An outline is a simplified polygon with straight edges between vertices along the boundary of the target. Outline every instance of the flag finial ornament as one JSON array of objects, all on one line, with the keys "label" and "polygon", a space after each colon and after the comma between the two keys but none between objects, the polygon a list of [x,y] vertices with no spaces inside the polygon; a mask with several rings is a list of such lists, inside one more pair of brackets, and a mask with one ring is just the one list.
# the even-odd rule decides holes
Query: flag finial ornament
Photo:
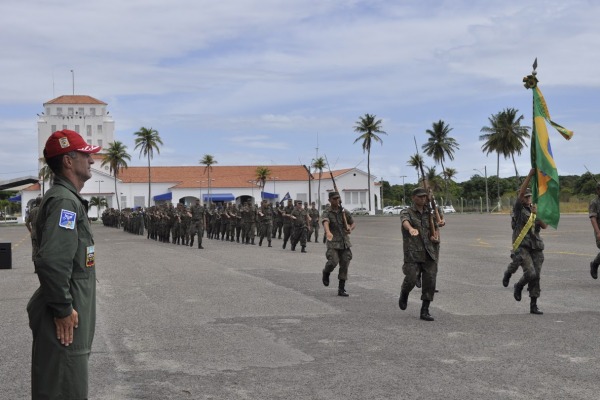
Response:
[{"label": "flag finial ornament", "polygon": [[533,64],[533,70],[531,74],[523,78],[524,86],[527,89],[534,89],[537,87],[537,83],[539,82],[536,76],[537,74],[537,70],[536,72],[537,66],[537,58],[536,58]]}]

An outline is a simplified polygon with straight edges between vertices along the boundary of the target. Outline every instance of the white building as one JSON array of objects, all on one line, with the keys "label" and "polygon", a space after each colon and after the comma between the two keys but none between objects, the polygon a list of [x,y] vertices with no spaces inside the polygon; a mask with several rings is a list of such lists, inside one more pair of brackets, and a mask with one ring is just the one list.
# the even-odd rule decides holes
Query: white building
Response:
[{"label": "white building", "polygon": [[[151,167],[151,183],[150,205],[167,202],[190,204],[199,198],[205,203],[210,200],[214,202],[229,201],[239,203],[248,199],[259,202],[261,198],[260,184],[256,180],[256,169],[260,166],[211,166],[210,176],[204,165],[171,167]],[[42,158],[46,140],[54,131],[68,129],[79,132],[89,144],[105,146],[114,141],[114,122],[106,109],[107,104],[90,96],[68,95],[59,97],[44,103],[44,112],[38,115],[38,159]],[[95,163],[92,167],[92,178],[85,183],[80,195],[88,200],[92,197],[105,197],[109,208],[148,207],[148,167],[130,167],[119,172],[116,183],[107,166],[101,167],[102,153],[93,155]],[[310,173],[304,165],[275,165],[266,167],[271,171],[262,196],[274,202],[287,198],[325,205],[328,201],[328,193],[334,189],[328,172],[323,172],[319,191],[319,173]],[[368,208],[367,174],[361,170],[353,168],[332,171],[345,208],[351,210],[359,207]],[[22,213],[23,217],[28,203],[50,187],[50,182],[41,182],[24,189],[21,194]],[[371,182],[372,209],[379,208],[379,188],[372,177]],[[96,206],[89,209],[89,217],[98,217]]]}]

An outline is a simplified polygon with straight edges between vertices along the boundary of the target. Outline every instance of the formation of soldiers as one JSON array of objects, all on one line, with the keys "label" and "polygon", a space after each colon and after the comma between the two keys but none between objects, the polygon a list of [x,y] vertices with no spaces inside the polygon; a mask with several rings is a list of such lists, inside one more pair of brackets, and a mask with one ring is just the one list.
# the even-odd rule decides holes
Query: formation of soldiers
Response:
[{"label": "formation of soldiers", "polygon": [[205,206],[197,200],[195,204],[188,206],[180,203],[175,206],[171,203],[149,207],[145,209],[139,208],[134,209],[126,208],[121,211],[111,208],[104,211],[101,218],[103,224],[109,227],[120,228],[129,233],[140,235],[146,234],[147,239],[168,243],[193,247],[196,241],[198,249],[203,249],[203,238],[232,242],[254,246],[258,235],[258,245],[262,246],[265,241],[268,247],[272,247],[272,239],[283,239],[283,249],[290,242],[291,250],[295,252],[298,242],[301,247],[301,252],[306,252],[306,243],[314,236],[314,242],[318,242],[320,216],[314,201],[311,207],[299,200],[292,206],[292,200],[288,200],[287,205],[271,203],[264,199],[259,206],[249,200],[239,205],[235,203],[212,203]]}]

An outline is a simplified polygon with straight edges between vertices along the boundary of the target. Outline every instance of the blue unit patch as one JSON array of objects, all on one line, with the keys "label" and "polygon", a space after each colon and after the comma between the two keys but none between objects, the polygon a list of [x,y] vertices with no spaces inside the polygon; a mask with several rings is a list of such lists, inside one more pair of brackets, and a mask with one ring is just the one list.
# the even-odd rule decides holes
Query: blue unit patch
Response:
[{"label": "blue unit patch", "polygon": [[71,211],[62,209],[61,212],[60,217],[59,226],[68,229],[75,229],[76,215],[76,213]]}]

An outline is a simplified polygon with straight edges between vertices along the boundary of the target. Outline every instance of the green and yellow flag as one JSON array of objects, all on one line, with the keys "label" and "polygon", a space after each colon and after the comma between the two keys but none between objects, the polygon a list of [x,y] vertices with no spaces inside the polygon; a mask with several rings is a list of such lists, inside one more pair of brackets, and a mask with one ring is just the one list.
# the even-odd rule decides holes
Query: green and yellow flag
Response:
[{"label": "green and yellow flag", "polygon": [[537,86],[533,88],[534,110],[534,122],[531,147],[531,160],[532,168],[535,168],[537,172],[532,179],[532,185],[533,203],[537,203],[538,209],[537,217],[549,225],[556,229],[560,218],[559,201],[559,179],[556,165],[553,156],[548,133],[545,122],[550,123],[564,138],[568,140],[573,136],[573,132],[551,121],[549,112],[544,97]]}]

